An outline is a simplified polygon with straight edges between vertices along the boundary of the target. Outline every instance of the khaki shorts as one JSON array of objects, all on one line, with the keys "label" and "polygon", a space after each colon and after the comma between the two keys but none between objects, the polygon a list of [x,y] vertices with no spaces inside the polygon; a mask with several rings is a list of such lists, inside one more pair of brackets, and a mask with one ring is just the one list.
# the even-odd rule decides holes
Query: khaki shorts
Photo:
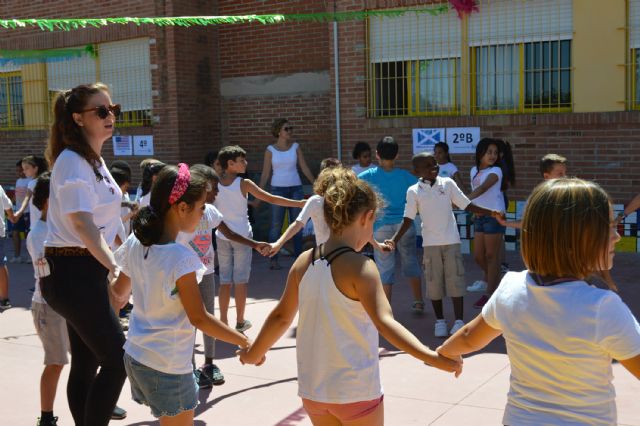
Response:
[{"label": "khaki shorts", "polygon": [[42,342],[45,354],[44,361],[44,365],[63,365],[68,364],[69,341],[67,327],[65,319],[57,313],[47,304],[32,302],[31,310],[35,327],[38,335]]},{"label": "khaki shorts", "polygon": [[431,300],[442,300],[445,296],[452,297],[463,297],[466,293],[466,289],[464,279],[464,267],[459,243],[450,245],[434,246],[428,246],[424,247],[423,262],[425,278],[427,290],[427,297]]}]

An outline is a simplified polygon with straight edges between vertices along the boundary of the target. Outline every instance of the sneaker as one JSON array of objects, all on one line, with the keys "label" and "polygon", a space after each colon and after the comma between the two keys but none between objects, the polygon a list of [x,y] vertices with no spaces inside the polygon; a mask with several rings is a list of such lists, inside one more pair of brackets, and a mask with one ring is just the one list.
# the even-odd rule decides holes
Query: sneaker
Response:
[{"label": "sneaker", "polygon": [[212,387],[213,383],[212,384],[212,379],[199,368],[194,371],[194,374],[196,378],[196,381],[200,389],[208,389]]},{"label": "sneaker", "polygon": [[419,300],[415,300],[412,304],[412,312],[415,314],[420,314],[424,313],[424,302]]},{"label": "sneaker", "polygon": [[237,323],[235,328],[238,332],[243,333],[252,327],[252,323],[248,320],[245,320],[241,323]]},{"label": "sneaker", "polygon": [[488,286],[488,283],[482,280],[477,280],[471,285],[467,287],[467,291],[472,292],[485,292]]},{"label": "sneaker", "polygon": [[4,310],[7,309],[12,308],[12,306],[9,299],[3,299],[5,300],[0,300],[0,310]]},{"label": "sneaker", "polygon": [[481,309],[486,303],[489,299],[490,298],[486,295],[482,295],[473,305],[473,307],[477,309]]},{"label": "sneaker", "polygon": [[213,385],[218,386],[224,384],[225,380],[223,375],[218,367],[214,364],[206,364],[201,369],[202,373],[207,375],[210,379]]},{"label": "sneaker", "polygon": [[501,271],[501,273],[506,273],[510,271],[509,264],[507,263],[501,263],[500,269]]},{"label": "sneaker", "polygon": [[57,426],[57,422],[58,418],[59,417],[55,416],[49,419],[43,420],[39,417],[38,418],[37,422],[37,426]]},{"label": "sneaker", "polygon": [[435,324],[434,329],[434,333],[435,337],[444,337],[448,336],[447,324],[445,320],[443,319],[438,319]]},{"label": "sneaker", "polygon": [[450,334],[453,335],[465,325],[464,321],[460,320],[456,320],[453,325],[453,326],[450,331]]},{"label": "sneaker", "polygon": [[127,411],[117,406],[116,406],[113,411],[111,417],[111,419],[116,420],[121,420],[127,417]]}]

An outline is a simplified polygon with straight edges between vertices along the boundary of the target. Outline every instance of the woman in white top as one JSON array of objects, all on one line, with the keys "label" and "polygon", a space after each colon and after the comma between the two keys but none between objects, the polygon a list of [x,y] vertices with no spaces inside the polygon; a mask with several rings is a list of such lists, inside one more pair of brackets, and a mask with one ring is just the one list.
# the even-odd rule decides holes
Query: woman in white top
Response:
[{"label": "woman in white top", "polygon": [[[285,117],[274,120],[272,127],[272,135],[277,139],[276,143],[268,146],[265,152],[263,167],[259,184],[260,188],[265,188],[267,181],[271,175],[271,194],[295,200],[303,200],[302,182],[298,170],[298,166],[307,179],[312,183],[315,179],[305,161],[303,153],[298,143],[294,142],[292,136],[293,128]],[[284,219],[286,207],[271,205],[271,221],[269,235],[269,242],[275,242],[280,235]],[[302,235],[300,231],[294,238],[294,253],[297,257],[302,251]],[[294,208],[288,208],[289,222],[291,222],[299,215],[300,209]],[[280,269],[277,255],[272,258],[271,269]]]},{"label": "woman in white top", "polygon": [[108,281],[119,274],[110,246],[113,242],[121,224],[120,215],[121,191],[110,174],[101,156],[103,143],[111,138],[116,119],[120,112],[120,106],[112,104],[107,86],[96,83],[77,87],[59,94],[55,102],[54,112],[55,116],[47,149],[48,160],[53,166],[51,177],[48,216],[48,231],[45,243],[45,256],[49,265],[50,274],[41,276],[41,291],[47,303],[67,321],[71,350],[71,369],[68,381],[67,394],[70,409],[76,425],[99,426],[108,424],[126,376],[122,357],[125,338],[118,320],[109,302]]},{"label": "woman in white top", "polygon": [[[481,291],[486,290],[488,294],[484,295],[474,303],[474,307],[481,308],[498,286],[500,269],[500,251],[505,231],[505,227],[499,224],[495,218],[490,216],[475,216],[474,221],[474,259],[484,272],[484,280],[481,284],[476,283],[472,286],[475,291]],[[505,211],[504,197],[501,191],[501,187],[503,176],[501,168],[495,165],[499,157],[499,149],[498,144],[495,140],[488,138],[483,138],[477,145],[475,158],[476,164],[472,169],[470,174],[472,191],[468,197],[475,204],[484,208],[501,212]]]},{"label": "woman in white top", "polygon": [[476,318],[460,330],[437,350],[445,356],[455,357],[480,350],[501,334],[505,338],[511,368],[510,385],[502,424],[511,425],[586,425],[601,426],[617,424],[615,394],[612,379],[612,358],[618,362],[640,380],[640,326],[629,309],[615,292],[589,286],[585,279],[599,270],[608,270],[612,267],[615,245],[620,238],[608,195],[597,184],[583,180],[562,178],[543,182],[531,193],[523,218],[521,252],[527,270],[507,273],[499,287]]},{"label": "woman in white top", "polygon": [[325,193],[324,213],[329,225],[330,236],[326,243],[301,255],[292,266],[281,301],[268,317],[255,342],[250,348],[239,352],[241,363],[262,364],[266,351],[284,334],[299,310],[296,348],[297,354],[299,395],[314,425],[341,424],[380,425],[384,424],[383,393],[379,375],[378,330],[390,342],[421,361],[444,370],[459,373],[462,364],[443,357],[439,357],[394,319],[388,300],[384,293],[378,270],[372,260],[358,253],[371,238],[379,200],[376,194],[366,182],[356,179],[343,179],[335,182]]}]

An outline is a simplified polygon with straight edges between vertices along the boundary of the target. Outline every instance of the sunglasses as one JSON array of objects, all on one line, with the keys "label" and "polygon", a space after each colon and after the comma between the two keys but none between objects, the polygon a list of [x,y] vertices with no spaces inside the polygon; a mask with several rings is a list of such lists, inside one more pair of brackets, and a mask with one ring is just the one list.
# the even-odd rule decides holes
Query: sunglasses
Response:
[{"label": "sunglasses", "polygon": [[80,111],[80,112],[84,112],[95,111],[97,116],[101,119],[105,119],[109,116],[109,112],[113,113],[114,117],[118,118],[121,112],[121,104],[111,105],[107,106],[103,105],[95,107]]},{"label": "sunglasses", "polygon": [[283,127],[283,130],[287,132],[293,131],[294,129],[294,127],[292,126],[286,126],[288,127]]}]

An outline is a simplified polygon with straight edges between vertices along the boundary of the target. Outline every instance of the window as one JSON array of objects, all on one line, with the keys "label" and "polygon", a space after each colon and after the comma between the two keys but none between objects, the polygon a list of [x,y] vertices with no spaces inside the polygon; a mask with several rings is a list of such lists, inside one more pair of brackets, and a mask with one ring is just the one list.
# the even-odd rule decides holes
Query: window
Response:
[{"label": "window", "polygon": [[0,72],[0,129],[21,128],[24,124],[24,113],[23,94],[22,77],[20,71],[14,71],[12,72]]},{"label": "window", "polygon": [[513,1],[499,0],[483,0],[479,6],[480,12],[471,15],[469,22],[469,35],[471,59],[472,112],[480,114],[526,112],[558,112],[571,110],[571,62],[572,4],[570,0],[517,0]]},{"label": "window", "polygon": [[445,15],[433,16],[426,14],[407,13],[397,17],[373,17],[368,20],[368,54],[369,58],[368,79],[368,116],[373,117],[424,115],[457,114],[460,101],[460,60],[461,30],[460,23],[455,12],[451,11]]},{"label": "window", "polygon": [[640,0],[629,0],[628,19],[629,50],[627,64],[627,105],[628,109],[633,109],[640,110],[640,91],[638,90],[640,83]]}]

